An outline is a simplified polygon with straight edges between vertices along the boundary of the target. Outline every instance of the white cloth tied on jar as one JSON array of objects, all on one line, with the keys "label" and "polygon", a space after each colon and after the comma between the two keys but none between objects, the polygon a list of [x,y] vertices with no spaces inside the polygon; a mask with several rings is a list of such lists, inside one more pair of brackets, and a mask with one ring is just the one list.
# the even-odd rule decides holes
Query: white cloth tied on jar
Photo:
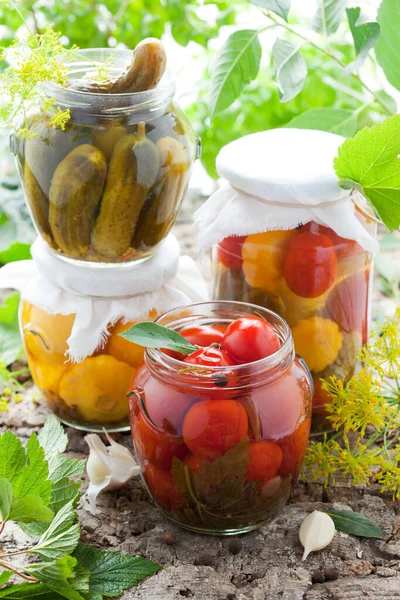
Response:
[{"label": "white cloth tied on jar", "polygon": [[341,188],[334,170],[334,159],[337,155],[339,147],[346,139],[336,134],[313,130],[282,128],[260,132],[243,137],[223,147],[217,158],[217,172],[223,180],[222,185],[195,214],[195,221],[199,228],[199,243],[201,248],[209,247],[232,235],[241,236],[273,230],[288,230],[312,221],[330,228],[341,237],[354,240],[366,251],[374,252],[378,250],[378,243],[357,218],[355,208],[363,199],[359,193]]},{"label": "white cloth tied on jar", "polygon": [[76,265],[66,261],[51,251],[45,242],[37,238],[32,247],[33,259],[9,263],[0,269],[0,289],[15,289],[21,293],[21,298],[52,314],[76,314],[71,334],[68,340],[68,357],[71,362],[80,362],[107,342],[109,327],[121,318],[125,322],[142,320],[153,310],[160,314],[177,307],[207,300],[207,288],[200,272],[193,260],[187,256],[180,257],[179,244],[173,235],[169,234],[160,251],[152,257],[138,264],[130,263],[122,266]]}]

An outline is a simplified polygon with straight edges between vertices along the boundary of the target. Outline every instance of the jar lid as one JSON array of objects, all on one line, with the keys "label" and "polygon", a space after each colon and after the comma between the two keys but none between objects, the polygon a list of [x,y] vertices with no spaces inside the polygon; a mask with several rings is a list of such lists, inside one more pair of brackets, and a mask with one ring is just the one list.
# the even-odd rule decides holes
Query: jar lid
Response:
[{"label": "jar lid", "polygon": [[345,139],[341,136],[323,131],[287,128],[279,128],[260,132],[245,136],[225,146],[219,153],[216,164],[218,174],[229,181],[231,185],[246,193],[268,201],[286,204],[304,204],[315,205],[339,200],[347,196],[349,192],[338,185],[338,179],[335,173],[333,163],[339,147]]}]

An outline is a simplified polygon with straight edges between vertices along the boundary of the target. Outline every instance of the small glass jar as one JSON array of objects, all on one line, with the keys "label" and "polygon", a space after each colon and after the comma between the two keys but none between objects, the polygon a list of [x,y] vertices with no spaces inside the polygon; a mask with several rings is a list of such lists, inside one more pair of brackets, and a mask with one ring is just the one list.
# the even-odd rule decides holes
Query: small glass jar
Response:
[{"label": "small glass jar", "polygon": [[[256,362],[230,367],[203,369],[188,365],[161,350],[147,349],[143,364],[136,373],[129,401],[132,433],[135,449],[148,490],[158,506],[168,518],[185,528],[202,533],[228,535],[250,531],[273,519],[286,503],[299,475],[307,445],[311,421],[312,381],[308,370],[295,355],[290,329],[283,319],[270,311],[253,305],[237,302],[211,302],[192,305],[182,310],[169,311],[156,322],[181,332],[188,327],[214,325],[223,330],[235,319],[248,315],[257,315],[271,323],[283,344],[275,354]],[[202,437],[203,444],[195,443]]]},{"label": "small glass jar", "polygon": [[[64,424],[87,431],[124,431],[129,430],[127,394],[133,377],[143,358],[144,352],[143,348],[127,341],[118,335],[134,324],[119,321],[111,327],[106,345],[78,363],[71,363],[67,357],[68,346],[67,341],[71,334],[76,315],[50,314],[33,304],[22,300],[20,311],[20,327],[29,368],[34,382],[48,407]],[[145,320],[154,320],[157,315],[152,311]]]},{"label": "small glass jar", "polygon": [[[255,303],[273,310],[283,317],[291,327],[296,351],[306,362],[313,376],[315,387],[313,406],[313,432],[319,432],[328,429],[325,406],[331,400],[321,386],[321,380],[334,376],[347,382],[358,367],[357,355],[368,338],[372,277],[372,254],[366,251],[355,241],[340,237],[330,228],[312,221],[295,229],[263,232],[241,237],[230,237],[213,247],[211,255],[212,288],[211,297],[220,300],[237,300]],[[367,203],[358,201],[354,208],[357,217],[367,232],[376,238],[376,220]]]},{"label": "small glass jar", "polygon": [[[187,189],[193,163],[199,152],[198,141],[187,118],[174,101],[175,82],[167,72],[156,89],[135,93],[111,94],[83,92],[49,83],[44,88],[45,98],[55,98],[57,107],[70,110],[70,118],[63,131],[50,125],[52,115],[43,108],[28,119],[28,126],[34,135],[27,140],[12,136],[11,146],[16,158],[27,202],[37,231],[53,250],[67,259],[105,263],[125,263],[151,256],[170,231]],[[132,52],[127,50],[90,49],[79,52],[78,60],[68,66],[70,78],[80,78],[88,71],[110,60],[109,74],[110,78],[118,75],[132,60]]]}]

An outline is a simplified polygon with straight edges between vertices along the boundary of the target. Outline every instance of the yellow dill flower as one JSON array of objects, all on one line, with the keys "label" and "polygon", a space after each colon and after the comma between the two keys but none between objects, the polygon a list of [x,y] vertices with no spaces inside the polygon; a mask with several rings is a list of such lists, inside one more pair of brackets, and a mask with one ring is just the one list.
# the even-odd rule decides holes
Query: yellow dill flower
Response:
[{"label": "yellow dill flower", "polygon": [[393,463],[388,460],[382,464],[382,468],[380,472],[376,474],[375,478],[377,482],[381,485],[381,492],[390,491],[392,495],[393,500],[400,500],[400,466],[399,462]]},{"label": "yellow dill flower", "polygon": [[62,112],[60,108],[61,107],[57,107],[57,111],[55,115],[51,118],[50,123],[51,127],[60,127],[64,132],[67,122],[69,121],[70,117],[70,109],[64,109]]},{"label": "yellow dill flower", "polygon": [[395,314],[392,319],[387,318],[381,325],[381,330],[379,335],[374,334],[371,338],[371,343],[366,346],[361,353],[360,358],[364,364],[376,370],[381,376],[396,379],[400,378],[400,309],[397,309]]},{"label": "yellow dill flower", "polygon": [[324,486],[335,483],[335,474],[337,471],[337,456],[341,449],[337,441],[333,439],[328,439],[326,434],[324,434],[324,440],[321,442],[310,440],[304,462],[304,467],[309,471],[313,479],[323,479]]},{"label": "yellow dill flower", "polygon": [[368,369],[364,368],[350,379],[346,385],[334,376],[322,383],[322,388],[332,397],[332,402],[326,406],[329,420],[335,430],[343,429],[345,433],[349,431],[359,431],[363,438],[367,426],[371,425],[378,429],[384,427],[388,417],[392,416],[393,411],[381,394],[382,390],[382,382]]}]

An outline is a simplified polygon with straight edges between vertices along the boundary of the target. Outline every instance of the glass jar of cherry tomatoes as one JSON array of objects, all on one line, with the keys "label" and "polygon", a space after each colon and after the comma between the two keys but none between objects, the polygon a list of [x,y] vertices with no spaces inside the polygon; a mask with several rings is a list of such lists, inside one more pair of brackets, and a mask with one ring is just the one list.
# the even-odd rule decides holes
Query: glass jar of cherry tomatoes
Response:
[{"label": "glass jar of cherry tomatoes", "polygon": [[[243,236],[229,236],[212,249],[212,298],[252,302],[274,310],[284,318],[291,327],[296,352],[305,360],[313,376],[315,391],[313,401],[313,431],[318,432],[328,429],[326,406],[330,401],[329,395],[323,390],[322,381],[334,376],[347,382],[358,367],[357,357],[368,338],[371,305],[372,263],[372,254],[364,250],[357,242],[339,236],[330,228],[311,221],[294,229],[284,230],[274,230]],[[371,234],[375,236],[376,222],[367,205],[355,207],[358,219]]]},{"label": "glass jar of cherry tomatoes", "polygon": [[185,355],[167,350],[147,349],[144,362],[135,375],[130,401],[131,429],[136,452],[148,490],[158,506],[169,519],[188,529],[202,533],[228,535],[250,531],[273,519],[285,504],[298,477],[307,446],[311,420],[312,379],[304,363],[295,356],[292,336],[286,321],[267,309],[240,302],[210,302],[170,311],[156,321],[179,333],[195,346],[191,354]]},{"label": "glass jar of cherry tomatoes", "polygon": [[286,320],[291,328],[296,352],[305,360],[313,376],[315,387],[313,410],[313,432],[330,430],[326,407],[330,400],[320,381],[334,376],[346,383],[357,369],[357,357],[368,336],[372,263],[372,253],[379,248],[376,238],[376,219],[373,211],[358,191],[341,188],[334,167],[335,159],[345,138],[322,131],[282,128],[248,135],[225,146],[217,156],[217,172],[223,181],[221,186],[196,213],[195,218],[199,225],[200,246],[211,250],[211,298],[218,300],[234,300],[254,303],[273,310]]}]

